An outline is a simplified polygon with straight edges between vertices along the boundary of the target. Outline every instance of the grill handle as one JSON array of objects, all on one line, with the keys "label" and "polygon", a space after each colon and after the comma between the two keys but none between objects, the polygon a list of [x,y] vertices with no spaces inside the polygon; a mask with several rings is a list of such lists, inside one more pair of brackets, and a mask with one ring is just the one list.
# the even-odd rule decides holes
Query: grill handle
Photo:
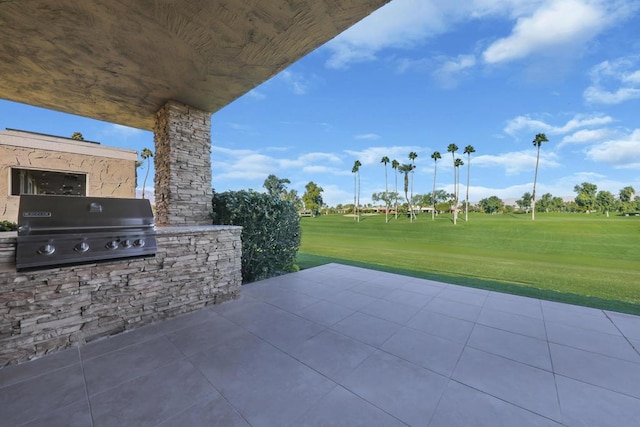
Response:
[{"label": "grill handle", "polygon": [[63,231],[69,232],[69,233],[85,231],[90,231],[119,230],[144,229],[152,229],[156,226],[153,224],[125,225],[97,226],[73,227],[38,227],[20,226],[17,231],[21,234],[33,232],[34,233],[41,233]]}]

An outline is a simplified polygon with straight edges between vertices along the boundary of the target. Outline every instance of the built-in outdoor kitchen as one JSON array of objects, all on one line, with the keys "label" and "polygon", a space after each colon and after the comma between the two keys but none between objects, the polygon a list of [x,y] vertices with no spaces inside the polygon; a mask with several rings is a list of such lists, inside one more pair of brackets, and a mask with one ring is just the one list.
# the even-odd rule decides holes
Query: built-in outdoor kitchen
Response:
[{"label": "built-in outdoor kitchen", "polygon": [[[10,363],[19,363],[42,355],[97,339],[233,298],[238,295],[241,281],[240,270],[240,228],[231,226],[185,226],[181,227],[158,227],[151,236],[112,230],[99,237],[71,229],[44,237],[37,243],[27,241],[24,246],[17,242],[23,237],[14,232],[0,233],[0,367]],[[37,258],[46,258],[52,265],[16,270],[16,245],[20,254],[21,266],[38,264]],[[99,261],[85,255],[106,254],[107,258]],[[56,254],[62,255],[60,265],[56,265]],[[63,254],[78,254],[73,261]],[[152,240],[158,242],[153,251],[145,251],[153,247]],[[90,211],[92,202],[87,200],[86,205]]]},{"label": "built-in outdoor kitchen", "polygon": [[210,225],[211,189],[209,114],[171,101],[158,114],[156,137],[156,211],[153,215],[149,200],[128,198],[51,195],[21,195],[18,213],[18,231],[0,233],[0,367],[29,360],[46,354],[125,331],[237,297],[241,286],[241,227]]}]

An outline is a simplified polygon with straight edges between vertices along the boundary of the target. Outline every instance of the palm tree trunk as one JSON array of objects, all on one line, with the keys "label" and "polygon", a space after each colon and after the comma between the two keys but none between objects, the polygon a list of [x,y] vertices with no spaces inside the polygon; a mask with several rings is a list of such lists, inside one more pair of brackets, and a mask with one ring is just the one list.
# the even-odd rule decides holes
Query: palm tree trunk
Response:
[{"label": "palm tree trunk", "polygon": [[389,207],[388,190],[387,168],[386,162],[385,164],[385,223],[388,223],[388,211]]},{"label": "palm tree trunk", "polygon": [[537,155],[535,171],[534,177],[534,181],[532,199],[532,221],[535,220],[535,213],[536,193],[536,189],[537,177],[539,162],[540,144],[538,144],[537,149]]},{"label": "palm tree trunk", "polygon": [[435,208],[436,204],[435,199],[435,191],[436,181],[437,165],[437,161],[435,161],[434,164],[434,177],[433,181],[432,200],[432,221],[435,220]]},{"label": "palm tree trunk", "polygon": [[[412,169],[411,174],[411,203],[409,204],[412,204],[413,194],[414,173],[414,172]],[[411,213],[410,218],[412,223],[415,218],[414,213],[412,208],[410,213]]]},{"label": "palm tree trunk", "polygon": [[453,222],[455,226],[457,223],[457,169],[454,165],[454,188],[453,215]]},{"label": "palm tree trunk", "polygon": [[148,159],[147,160],[147,169],[145,175],[144,181],[143,182],[142,199],[146,199],[145,198],[146,183],[148,176],[150,167],[150,163]]},{"label": "palm tree trunk", "polygon": [[466,195],[465,218],[465,221],[468,222],[468,218],[469,200],[469,192],[470,172],[470,153],[468,156],[468,164],[467,162],[468,168],[467,178]]},{"label": "palm tree trunk", "polygon": [[354,174],[354,216],[354,221],[357,221],[357,200],[356,196],[357,192],[357,186],[356,175]]},{"label": "palm tree trunk", "polygon": [[457,169],[455,166],[455,155],[453,151],[452,152],[452,156],[454,168],[454,196],[453,217],[453,224],[456,225],[457,223],[457,173]]},{"label": "palm tree trunk", "polygon": [[[358,188],[357,192],[358,198],[357,197],[358,209],[359,207],[360,189],[360,180],[359,171],[357,172]],[[358,210],[357,222],[359,223],[360,219],[360,210]]]},{"label": "palm tree trunk", "polygon": [[407,202],[410,213],[409,218],[410,216],[410,222],[414,221],[413,220],[411,212],[412,212],[412,206],[411,201],[408,197],[408,173],[405,172],[404,181],[404,187],[405,197],[407,200]]},{"label": "palm tree trunk", "polygon": [[397,174],[397,170],[396,168],[395,175],[395,218],[397,221],[398,217],[398,189]]}]

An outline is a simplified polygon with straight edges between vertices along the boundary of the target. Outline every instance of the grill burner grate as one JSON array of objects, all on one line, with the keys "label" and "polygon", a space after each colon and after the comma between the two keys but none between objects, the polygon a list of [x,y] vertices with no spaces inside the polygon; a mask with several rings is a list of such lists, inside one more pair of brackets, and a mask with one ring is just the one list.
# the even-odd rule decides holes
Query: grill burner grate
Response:
[{"label": "grill burner grate", "polygon": [[20,198],[16,260],[16,268],[20,270],[86,263],[113,259],[155,255],[157,248],[153,215],[149,201],[145,199],[135,199],[79,197],[44,195],[24,195]]}]

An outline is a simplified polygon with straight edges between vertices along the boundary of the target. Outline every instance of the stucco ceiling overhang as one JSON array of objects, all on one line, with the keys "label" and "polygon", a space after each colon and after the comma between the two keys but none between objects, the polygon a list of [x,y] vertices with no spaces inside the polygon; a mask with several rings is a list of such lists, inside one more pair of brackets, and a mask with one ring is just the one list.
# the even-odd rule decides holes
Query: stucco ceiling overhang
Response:
[{"label": "stucco ceiling overhang", "polygon": [[174,100],[213,113],[249,91],[386,3],[388,0],[39,0],[0,0],[0,98],[144,129],[153,129],[154,113],[168,100]]}]

